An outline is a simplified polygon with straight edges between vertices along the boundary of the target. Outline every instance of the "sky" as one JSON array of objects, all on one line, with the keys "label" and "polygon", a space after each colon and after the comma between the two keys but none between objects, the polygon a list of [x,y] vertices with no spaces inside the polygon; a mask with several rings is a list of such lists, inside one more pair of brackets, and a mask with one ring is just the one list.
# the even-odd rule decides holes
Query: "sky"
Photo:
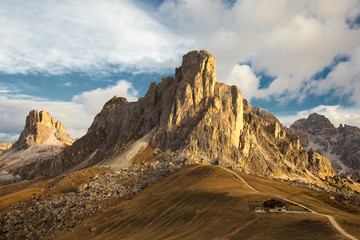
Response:
[{"label": "sky", "polygon": [[85,134],[96,114],[100,112],[105,102],[116,95],[125,97],[130,101],[136,101],[140,96],[144,96],[151,82],[160,81],[162,77],[174,75],[174,69],[181,65],[181,57],[189,51],[205,49],[214,55],[217,61],[217,81],[238,86],[244,96],[251,104],[268,110],[287,126],[313,112],[325,115],[337,126],[341,123],[360,127],[360,0],[354,0],[198,0],[101,0],[60,0],[56,1],[36,0],[0,0],[0,141],[15,142],[25,125],[25,119],[31,109],[46,110],[57,120],[62,122],[70,136],[77,138]]}]

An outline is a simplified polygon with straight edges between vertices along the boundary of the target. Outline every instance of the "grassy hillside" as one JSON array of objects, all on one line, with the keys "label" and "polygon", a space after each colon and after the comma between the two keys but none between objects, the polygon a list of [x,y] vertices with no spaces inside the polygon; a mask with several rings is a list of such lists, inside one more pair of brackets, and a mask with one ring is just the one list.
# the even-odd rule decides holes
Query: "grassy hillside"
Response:
[{"label": "grassy hillside", "polygon": [[[263,202],[272,196],[253,192],[246,187],[243,182],[230,173],[216,166],[192,166],[182,170],[138,194],[134,199],[120,203],[118,206],[106,210],[95,217],[87,220],[70,232],[59,233],[55,238],[66,239],[208,239],[344,239],[330,224],[325,217],[309,214],[254,214],[251,207],[257,202]],[[268,189],[277,195],[282,185],[284,188],[291,187],[286,184],[279,185],[255,177],[244,175],[254,187]],[[288,196],[287,188],[284,194]]]},{"label": "grassy hillside", "polygon": [[350,204],[345,201],[341,202],[330,198],[331,195],[325,192],[319,192],[306,188],[300,188],[292,185],[277,181],[272,181],[255,176],[237,172],[242,177],[252,186],[256,189],[262,192],[284,197],[302,204],[319,213],[327,214],[333,216],[342,228],[350,234],[360,239],[360,207]]}]

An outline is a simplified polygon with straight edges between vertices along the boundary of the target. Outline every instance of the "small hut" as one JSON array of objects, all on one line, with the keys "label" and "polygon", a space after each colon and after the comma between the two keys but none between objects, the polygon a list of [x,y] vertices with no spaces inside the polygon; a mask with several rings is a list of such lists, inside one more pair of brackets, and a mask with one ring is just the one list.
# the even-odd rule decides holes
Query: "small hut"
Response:
[{"label": "small hut", "polygon": [[287,210],[285,208],[285,202],[277,199],[271,199],[269,200],[268,200],[263,203],[263,207],[270,210],[271,211],[283,211]]}]

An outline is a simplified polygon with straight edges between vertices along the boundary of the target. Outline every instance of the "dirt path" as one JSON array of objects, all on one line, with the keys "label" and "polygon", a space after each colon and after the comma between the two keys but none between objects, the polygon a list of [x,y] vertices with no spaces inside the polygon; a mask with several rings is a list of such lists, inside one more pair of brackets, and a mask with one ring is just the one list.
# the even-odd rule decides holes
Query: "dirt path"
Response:
[{"label": "dirt path", "polygon": [[[277,196],[275,197],[280,198],[286,201],[299,206],[309,211],[310,213],[322,216],[327,217],[330,222],[335,228],[337,230],[343,235],[348,238],[352,240],[358,240],[358,239],[346,232],[336,221],[332,216],[324,214],[319,213],[301,204],[285,198],[283,197]],[[257,190],[250,185],[240,176],[234,172],[226,168],[222,167],[225,170],[231,173],[239,179],[248,187],[252,190],[256,192],[266,194]]]}]

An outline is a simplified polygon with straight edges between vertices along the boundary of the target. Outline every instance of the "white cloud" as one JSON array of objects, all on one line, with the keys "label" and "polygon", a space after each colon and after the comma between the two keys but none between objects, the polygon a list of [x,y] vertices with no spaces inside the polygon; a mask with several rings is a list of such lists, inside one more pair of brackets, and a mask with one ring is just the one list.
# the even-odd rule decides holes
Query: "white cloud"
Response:
[{"label": "white cloud", "polygon": [[259,80],[248,65],[238,65],[238,64],[233,67],[229,77],[225,79],[225,83],[238,86],[241,90],[242,94],[245,99],[250,99],[254,97],[256,97],[258,91],[257,89],[259,86]]},{"label": "white cloud", "polygon": [[326,78],[319,81],[314,81],[307,87],[312,94],[319,95],[324,95],[332,91],[332,95],[340,97],[347,96],[351,102],[359,106],[360,104],[360,44],[359,47],[355,49],[351,56],[349,61],[340,63],[333,69]]},{"label": "white cloud", "polygon": [[66,87],[70,87],[74,86],[74,83],[70,81],[69,82],[65,82],[63,85]]},{"label": "white cloud", "polygon": [[186,51],[191,44],[189,40],[173,33],[168,29],[156,21],[147,13],[138,7],[130,0],[123,0],[119,1],[111,0],[99,1],[95,0],[75,1],[68,0],[52,1],[43,1],[37,0],[31,1],[22,0],[18,1],[0,1],[0,71],[7,73],[47,72],[53,74],[60,74],[65,72],[82,71],[105,71],[109,65],[114,66],[120,70],[147,71],[158,71],[178,62],[177,58]]},{"label": "white cloud", "polygon": [[92,121],[95,116],[101,109],[104,104],[115,95],[126,97],[130,100],[136,99],[137,92],[133,89],[132,84],[121,79],[116,85],[108,87],[104,89],[100,89],[84,92],[82,94],[74,96],[72,102],[56,102],[36,97],[32,97],[27,95],[22,96],[18,95],[15,97],[11,95],[0,95],[0,141],[8,141],[13,142],[17,140],[17,136],[24,129],[26,117],[31,109],[36,109],[40,111],[45,109],[57,120],[63,123],[67,132],[74,138],[80,137],[85,134]]},{"label": "white cloud", "polygon": [[124,80],[116,82],[118,83],[114,86],[110,86],[104,89],[99,88],[97,89],[81,93],[80,95],[75,95],[72,100],[76,103],[82,104],[87,112],[94,115],[98,113],[102,108],[105,103],[113,96],[119,96],[124,97],[128,99],[128,101],[136,101],[138,93],[134,88],[133,90],[132,84]]},{"label": "white cloud", "polygon": [[[42,1],[38,0],[30,1],[0,1],[0,72],[11,73],[46,72],[54,74],[77,71],[89,72],[94,71],[128,71],[137,72],[142,71],[155,72],[173,68],[179,65],[182,55],[195,48],[205,48],[214,54],[218,61],[217,70],[219,81],[227,81],[234,74],[233,69],[237,64],[251,61],[252,72],[263,72],[276,78],[267,89],[258,90],[255,95],[253,87],[249,96],[267,97],[272,96],[281,101],[303,97],[307,92],[299,92],[303,87],[311,84],[311,77],[333,61],[338,54],[351,56],[360,45],[360,32],[349,28],[346,21],[357,16],[360,11],[360,3],[356,0],[300,0],[296,1],[290,0],[275,1],[267,0],[248,0],[236,1],[233,6],[222,0],[165,0],[156,13],[150,8],[143,9],[133,1],[128,0]],[[360,69],[357,61],[355,68]],[[240,89],[245,94],[245,89]]]},{"label": "white cloud", "polygon": [[[231,9],[223,0],[196,1],[186,0],[167,0],[161,7],[159,12],[181,31],[193,36],[198,42],[199,46],[207,49],[214,54],[217,59],[217,71],[220,81],[229,79],[229,74],[233,75],[233,67],[239,63],[251,61],[251,67],[253,72],[263,72],[276,78],[268,88],[259,90],[257,94],[251,93],[250,95],[264,97],[272,96],[281,101],[300,98],[305,93],[299,91],[307,84],[312,76],[331,63],[337,55],[351,55],[360,44],[360,31],[351,30],[345,21],[349,18],[360,12],[360,3],[355,0],[346,0],[342,1],[332,0],[321,0],[317,1],[305,0],[294,1],[290,0],[277,1],[265,0],[247,0],[237,1]],[[360,69],[360,65],[356,64],[357,69]]]}]

